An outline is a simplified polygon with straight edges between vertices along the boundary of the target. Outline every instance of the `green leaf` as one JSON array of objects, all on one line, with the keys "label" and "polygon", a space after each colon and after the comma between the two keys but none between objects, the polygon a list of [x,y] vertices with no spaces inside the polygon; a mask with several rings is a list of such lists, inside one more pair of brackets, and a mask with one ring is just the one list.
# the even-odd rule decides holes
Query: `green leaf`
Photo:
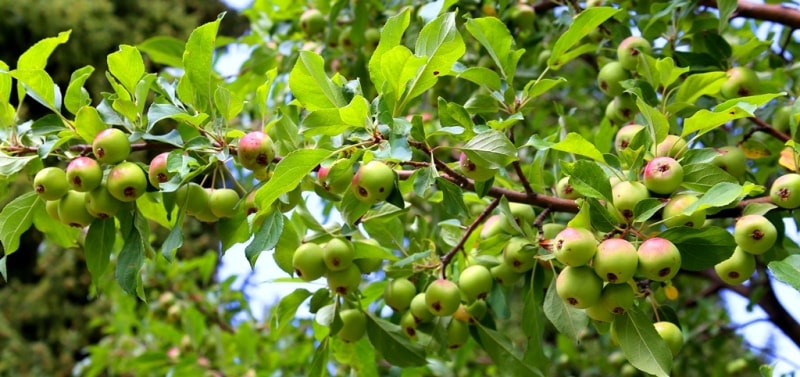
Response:
[{"label": "green leaf", "polygon": [[655,135],[655,143],[663,141],[669,132],[670,125],[665,115],[655,108],[645,103],[642,98],[637,97],[636,101],[637,105],[646,121],[646,125],[650,130],[649,135]]},{"label": "green leaf", "polygon": [[483,17],[481,18],[469,19],[465,24],[467,31],[477,40],[481,43],[495,63],[497,67],[500,67],[501,73],[506,81],[512,83],[519,60],[526,50],[522,49],[514,49],[514,39],[507,27],[498,17]]},{"label": "green leaf", "polygon": [[131,94],[135,93],[137,84],[145,73],[144,63],[141,54],[137,48],[129,45],[120,45],[119,50],[112,53],[107,56],[107,64],[110,72]]},{"label": "green leaf", "polygon": [[545,295],[544,304],[544,311],[545,315],[561,334],[573,340],[578,341],[580,332],[587,327],[589,320],[587,316],[583,310],[577,309],[569,305],[557,295],[555,286],[557,278],[553,277]]},{"label": "green leaf", "polygon": [[688,164],[683,166],[684,178],[682,185],[685,187],[698,192],[705,192],[715,185],[722,182],[737,183],[737,179],[724,170],[715,165],[708,163],[698,163],[696,164]]},{"label": "green leaf", "polygon": [[283,194],[296,188],[300,181],[314,169],[318,165],[327,158],[331,157],[334,153],[323,149],[300,149],[291,152],[284,157],[275,167],[274,173],[267,183],[257,190],[256,195],[256,202],[261,209],[258,216],[262,216],[269,210],[273,202]]},{"label": "green leaf", "polygon": [[133,296],[137,295],[137,287],[140,283],[141,278],[140,273],[142,267],[144,263],[144,256],[145,250],[142,237],[137,227],[131,226],[128,233],[124,239],[124,244],[118,258],[116,268],[115,277],[121,288],[127,293]]},{"label": "green leaf", "polygon": [[552,69],[558,69],[569,61],[567,55],[572,48],[582,39],[598,27],[607,20],[617,14],[620,10],[609,7],[593,7],[585,10],[579,13],[567,30],[557,40],[553,47],[551,56],[548,60],[548,66]]},{"label": "green leaf", "polygon": [[529,100],[530,99],[537,97],[547,92],[551,89],[563,83],[567,82],[566,78],[560,77],[556,79],[545,79],[533,80],[529,82],[525,85],[524,91],[527,95]]},{"label": "green leaf", "polygon": [[452,67],[465,53],[466,47],[457,27],[454,12],[449,12],[438,17],[423,27],[417,38],[415,48],[415,55],[428,58],[414,78],[409,82],[407,94],[402,97],[401,108],[412,99],[417,97],[430,88],[437,82],[439,76],[450,74]]},{"label": "green leaf", "polygon": [[356,131],[363,128],[367,122],[369,113],[369,104],[365,98],[360,95],[355,95],[349,105],[339,108],[321,109],[310,113],[303,119],[300,132],[306,135],[311,136],[321,135],[332,136],[339,135],[346,131],[351,130]]},{"label": "green leaf", "polygon": [[271,335],[276,338],[295,318],[298,309],[306,299],[312,295],[310,291],[302,288],[299,288],[291,293],[283,297],[274,309],[275,313],[273,321],[275,322],[271,329]]},{"label": "green leaf", "polygon": [[517,150],[505,134],[499,131],[492,130],[478,134],[467,142],[461,149],[470,159],[478,165],[493,168],[503,168],[512,162],[518,159],[516,154]]},{"label": "green leaf", "polygon": [[470,67],[457,73],[457,78],[464,79],[470,81],[476,84],[484,86],[489,89],[495,91],[501,90],[501,81],[499,75],[494,71],[488,68],[482,67]]},{"label": "green leaf", "polygon": [[16,198],[5,206],[0,213],[0,241],[3,247],[5,256],[12,254],[19,248],[21,235],[30,228],[33,222],[33,217],[37,210],[41,210],[44,205],[44,201],[39,199],[38,193],[30,191]]},{"label": "green leaf", "polygon": [[35,155],[21,156],[8,156],[4,154],[0,153],[0,176],[11,176],[24,169],[27,164],[35,159],[39,157]]},{"label": "green leaf", "polygon": [[681,254],[681,268],[685,270],[698,271],[711,267],[720,262],[729,258],[732,254],[736,246],[733,236],[726,230],[722,228],[714,226],[710,226],[698,229],[689,227],[682,226],[668,229],[660,234],[659,236],[672,242],[679,250]]},{"label": "green leaf", "polygon": [[582,195],[607,201],[612,201],[612,191],[608,176],[600,165],[596,162],[585,160],[580,160],[573,163],[562,162],[562,167],[569,176],[569,184]]},{"label": "green leaf", "polygon": [[54,82],[48,73],[42,69],[22,70],[18,69],[10,72],[11,76],[17,79],[19,83],[24,89],[20,91],[22,97],[26,94],[30,95],[35,100],[53,111],[59,111],[59,104],[56,103],[56,87]]},{"label": "green leaf", "polygon": [[[591,226],[598,231],[604,232],[608,232],[614,229],[620,221],[617,217],[609,212],[608,208],[599,202],[599,200],[590,197],[585,200],[589,205],[589,211]],[[581,209],[581,213],[584,208],[582,204]]]},{"label": "green leaf", "polygon": [[180,248],[183,244],[183,231],[182,226],[185,215],[185,210],[179,210],[175,222],[166,238],[161,246],[161,252],[165,259],[171,262],[173,261],[178,248]]},{"label": "green leaf", "polygon": [[165,36],[157,36],[149,38],[137,46],[137,48],[147,54],[152,61],[159,64],[179,68],[183,67],[182,55],[184,54],[185,42],[173,37]]},{"label": "green leaf", "polygon": [[417,74],[426,61],[424,57],[415,56],[409,48],[398,44],[383,55],[383,63],[380,68],[381,75],[384,79],[383,93],[394,93],[394,98],[399,98],[406,93],[407,85]]},{"label": "green leaf", "polygon": [[719,25],[718,30],[721,31],[727,27],[729,23],[730,16],[735,12],[738,6],[738,0],[717,0],[717,7],[719,11]]},{"label": "green leaf", "polygon": [[574,132],[569,132],[564,139],[553,145],[549,148],[565,152],[588,157],[596,161],[603,162],[605,161],[603,155],[594,145],[579,134]]},{"label": "green leaf", "polygon": [[109,127],[103,120],[96,108],[89,106],[83,106],[76,114],[75,123],[76,133],[87,143],[92,143],[92,142],[97,134]]},{"label": "green leaf", "polygon": [[298,234],[296,227],[292,221],[284,221],[284,226],[275,248],[273,257],[278,267],[289,275],[293,275],[294,271],[292,263],[292,258],[295,251],[301,244],[301,240],[302,236]]},{"label": "green leaf", "polygon": [[715,185],[710,189],[696,202],[685,208],[682,214],[686,215],[690,215],[699,210],[704,210],[710,208],[723,207],[732,203],[742,196],[745,190],[743,187],[735,183],[726,182],[722,182]]},{"label": "green leaf", "polygon": [[261,252],[274,248],[280,238],[283,228],[283,223],[284,219],[280,211],[275,210],[270,213],[263,221],[250,243],[246,246],[244,252],[252,268],[255,264]]},{"label": "green leaf", "polygon": [[218,86],[214,94],[214,102],[216,107],[225,120],[229,122],[237,116],[243,109],[244,105],[244,101],[237,93],[230,90],[223,86]]},{"label": "green leaf", "polygon": [[711,72],[693,74],[686,78],[679,88],[675,97],[675,103],[681,103],[694,104],[700,96],[714,94],[719,92],[721,85],[725,82],[726,78],[725,72],[715,71]]},{"label": "green leaf", "polygon": [[800,255],[791,255],[780,261],[773,261],[768,264],[768,267],[775,278],[791,286],[800,292]]},{"label": "green leaf", "polygon": [[84,106],[91,104],[91,98],[87,90],[83,86],[93,72],[95,68],[91,66],[85,66],[72,73],[69,85],[68,85],[64,99],[64,105],[68,111],[75,115]]},{"label": "green leaf", "polygon": [[525,362],[518,353],[512,346],[510,341],[497,331],[485,327],[479,324],[476,327],[481,343],[484,349],[489,355],[494,363],[503,371],[502,375],[519,376],[544,376],[540,370]]},{"label": "green leaf", "polygon": [[209,112],[212,101],[213,91],[215,87],[213,78],[214,74],[213,65],[217,33],[221,20],[221,16],[214,21],[209,22],[193,30],[188,39],[182,58],[185,73],[178,86],[184,86],[184,94],[187,90],[186,87],[190,88],[191,98],[182,98],[184,102],[190,103],[197,109],[203,112]]},{"label": "green leaf", "polygon": [[634,310],[628,310],[625,314],[615,316],[613,326],[626,359],[636,368],[650,374],[660,377],[669,377],[672,366],[672,355],[665,341],[658,335],[652,322],[644,313]]},{"label": "green leaf", "polygon": [[663,208],[667,204],[659,199],[655,198],[649,198],[639,202],[635,205],[634,212],[638,216],[632,221],[637,222],[643,222],[648,220],[657,213],[659,209]]},{"label": "green leaf", "polygon": [[329,375],[327,367],[328,366],[329,350],[330,337],[326,337],[315,350],[308,373],[308,377],[324,377]]},{"label": "green leaf", "polygon": [[393,365],[400,367],[409,367],[425,365],[426,363],[425,352],[419,345],[411,343],[407,336],[403,333],[399,326],[380,318],[376,317],[371,313],[367,313],[367,334],[371,343],[381,354],[385,359]]},{"label": "green leaf", "polygon": [[49,57],[57,46],[67,42],[71,34],[71,30],[61,32],[55,37],[49,37],[41,40],[24,52],[17,60],[17,69],[28,70],[40,70],[45,68]]},{"label": "green leaf", "polygon": [[452,215],[459,216],[466,216],[469,212],[463,199],[463,191],[455,184],[440,177],[436,177],[436,183],[438,188],[443,194],[443,203],[445,212]]},{"label": "green leaf", "polygon": [[[369,61],[369,69],[370,77],[378,91],[379,94],[384,94],[384,84],[389,78],[384,75],[383,70],[385,63],[391,63],[391,61],[383,62],[384,55],[402,42],[403,34],[410,24],[411,8],[404,8],[403,11],[389,18],[381,30],[381,34],[377,48],[373,53]],[[392,72],[391,76],[397,75],[397,72]]]},{"label": "green leaf", "polygon": [[293,69],[290,73],[288,81],[293,94],[302,105],[309,110],[313,111],[321,109],[344,107],[347,103],[342,92],[342,88],[332,81],[325,72],[324,61],[320,55],[310,51],[301,51]]},{"label": "green leaf", "polygon": [[84,249],[87,267],[92,277],[93,284],[99,287],[100,278],[107,268],[110,262],[110,256],[112,252],[116,238],[116,227],[114,218],[108,218],[106,219],[95,219],[90,225],[85,238],[84,244],[91,246]]}]

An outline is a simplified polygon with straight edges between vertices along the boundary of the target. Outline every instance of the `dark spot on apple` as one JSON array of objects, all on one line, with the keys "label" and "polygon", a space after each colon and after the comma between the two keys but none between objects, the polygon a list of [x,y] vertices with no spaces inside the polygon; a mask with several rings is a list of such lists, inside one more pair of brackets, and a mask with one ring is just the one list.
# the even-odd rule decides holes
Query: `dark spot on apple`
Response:
[{"label": "dark spot on apple", "polygon": [[73,176],[72,183],[75,185],[80,187],[82,185],[81,178],[79,176],[75,176],[74,178]]},{"label": "dark spot on apple", "polygon": [[298,269],[295,269],[295,272],[298,277],[302,277],[303,275],[302,271]]},{"label": "dark spot on apple", "polygon": [[477,299],[485,299],[487,297],[488,293],[489,292],[483,292],[479,294],[478,293]]},{"label": "dark spot on apple", "polygon": [[359,185],[358,190],[359,195],[364,196],[362,197],[367,197],[369,194],[368,189],[367,191],[364,187],[360,187]]},{"label": "dark spot on apple", "polygon": [[36,185],[35,190],[38,193],[44,193],[45,191],[45,187],[43,185],[39,184],[40,185]]},{"label": "dark spot on apple", "polygon": [[615,314],[623,314],[625,312],[624,308],[620,307],[616,307],[611,311]]},{"label": "dark spot on apple", "polygon": [[613,273],[607,273],[607,277],[606,275],[607,281],[608,281],[613,283],[617,281],[618,279],[617,275]]},{"label": "dark spot on apple", "polygon": [[778,194],[780,198],[780,199],[784,200],[788,200],[788,199],[790,195],[790,191],[787,188],[783,187],[785,188],[781,188],[778,190]]},{"label": "dark spot on apple", "polygon": [[379,192],[383,193],[385,190],[385,188],[384,187],[380,187],[379,190]]},{"label": "dark spot on apple", "polygon": [[332,260],[332,264],[335,266],[339,266],[340,264],[340,260],[339,258],[335,258]]},{"label": "dark spot on apple", "polygon": [[167,182],[168,178],[167,174],[163,173],[158,173],[157,176],[157,180],[160,184],[161,183]]},{"label": "dark spot on apple", "polygon": [[761,230],[757,229],[751,233],[751,238],[753,238],[755,240],[759,240],[763,238],[764,237],[764,233]]},{"label": "dark spot on apple", "polygon": [[344,295],[348,294],[347,293],[347,288],[345,287],[337,287],[335,290],[337,294]]},{"label": "dark spot on apple", "polygon": [[440,72],[438,71],[433,71],[433,75],[436,76],[438,76]]},{"label": "dark spot on apple", "polygon": [[96,153],[98,158],[103,158],[105,154],[105,152],[103,148],[101,147],[97,149]]},{"label": "dark spot on apple", "polygon": [[268,159],[266,154],[262,153],[256,157],[256,162],[260,165],[264,166],[268,165],[270,161]]},{"label": "dark spot on apple", "polygon": [[658,271],[658,276],[663,277],[668,276],[671,272],[671,268],[667,267]]},{"label": "dark spot on apple", "polygon": [[574,306],[578,304],[580,302],[575,298],[571,297],[567,299],[567,301],[569,304]]},{"label": "dark spot on apple", "polygon": [[439,312],[442,310],[441,303],[439,302],[435,302],[431,305],[434,310],[434,311]]},{"label": "dark spot on apple", "polygon": [[740,277],[740,274],[738,272],[734,271],[728,273],[728,277],[733,278],[731,279],[736,279]]},{"label": "dark spot on apple", "polygon": [[408,336],[413,337],[416,335],[416,331],[415,329],[411,327],[407,327],[406,330],[406,334],[407,332]]},{"label": "dark spot on apple", "polygon": [[136,188],[129,186],[124,189],[123,193],[125,197],[136,197],[137,193],[136,192]]}]

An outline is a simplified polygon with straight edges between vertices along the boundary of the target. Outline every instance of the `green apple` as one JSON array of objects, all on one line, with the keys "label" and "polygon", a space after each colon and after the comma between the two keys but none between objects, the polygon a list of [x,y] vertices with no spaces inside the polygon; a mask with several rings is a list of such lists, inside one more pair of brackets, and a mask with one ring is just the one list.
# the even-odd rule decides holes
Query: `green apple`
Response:
[{"label": "green apple", "polygon": [[745,251],[740,247],[736,247],[731,257],[715,265],[714,269],[718,276],[726,283],[732,285],[736,285],[741,284],[749,279],[755,271],[756,265],[755,256],[752,254]]},{"label": "green apple", "polygon": [[638,272],[646,278],[655,281],[667,281],[673,278],[680,270],[682,259],[681,255],[677,247],[670,241],[666,239],[658,237],[653,237],[640,244],[637,251],[639,256],[638,267]]},{"label": "green apple", "polygon": [[625,80],[629,80],[630,76],[629,72],[622,66],[622,64],[616,61],[612,61],[603,66],[598,73],[597,80],[599,88],[606,94],[612,97],[622,94],[624,90],[620,83]]},{"label": "green apple", "polygon": [[450,316],[455,313],[459,306],[461,294],[457,285],[449,280],[443,279],[438,279],[430,283],[426,291],[426,304],[430,312],[437,316]]},{"label": "green apple", "polygon": [[395,174],[394,170],[382,162],[376,160],[373,160],[361,166],[353,177],[350,187],[356,198],[364,203],[373,204],[386,200],[394,188],[395,178]]},{"label": "green apple", "polygon": [[143,170],[136,164],[131,162],[121,162],[112,168],[109,173],[107,180],[107,188],[111,195],[121,201],[126,202],[134,201],[146,192],[147,186],[147,177]]},{"label": "green apple", "polygon": [[103,172],[98,162],[90,157],[81,156],[74,159],[70,162],[66,169],[66,177],[71,189],[81,192],[87,192],[92,190],[100,185],[103,177]]},{"label": "green apple", "polygon": [[652,192],[659,194],[670,194],[678,189],[683,182],[684,174],[681,164],[671,157],[655,157],[647,163],[644,169],[643,176],[644,185]]},{"label": "green apple", "polygon": [[567,227],[556,236],[553,242],[553,253],[558,261],[569,266],[579,266],[586,265],[594,256],[597,250],[597,241],[594,235],[590,230],[583,228]]},{"label": "green apple", "polygon": [[726,73],[727,79],[720,88],[720,93],[722,97],[728,99],[753,95],[759,93],[760,81],[756,73],[750,68],[742,66],[730,68]]},{"label": "green apple", "polygon": [[746,215],[739,218],[736,222],[734,228],[734,238],[737,245],[747,252],[753,254],[762,254],[769,250],[775,243],[777,239],[777,229],[767,218],[761,215]]},{"label": "green apple", "polygon": [[126,159],[131,151],[131,145],[127,135],[121,130],[114,128],[107,128],[96,135],[92,144],[92,150],[98,162],[108,164],[115,164]]},{"label": "green apple", "polygon": [[384,302],[396,312],[401,312],[409,308],[412,300],[417,294],[416,286],[412,282],[405,278],[399,278],[391,281],[387,284],[384,293]]},{"label": "green apple", "polygon": [[292,265],[296,275],[305,281],[312,281],[321,278],[326,272],[326,267],[323,258],[323,249],[317,243],[302,243],[294,252],[292,258]]},{"label": "green apple", "polygon": [[35,176],[33,182],[33,188],[42,199],[47,200],[57,200],[63,197],[69,189],[66,173],[63,169],[56,167],[48,167],[39,171]]},{"label": "green apple", "polygon": [[800,174],[794,173],[789,173],[781,176],[775,180],[770,188],[770,195],[772,202],[780,207],[788,209],[794,209],[800,207]]},{"label": "green apple", "polygon": [[458,278],[458,284],[459,288],[466,298],[468,302],[472,302],[476,300],[481,300],[486,298],[491,290],[494,280],[490,271],[487,267],[477,264],[468,267],[461,271]]},{"label": "green apple", "polygon": [[651,53],[652,47],[649,41],[639,36],[631,36],[624,39],[619,45],[617,49],[617,56],[620,63],[626,70],[635,70],[639,62],[639,56],[643,54],[647,55]]},{"label": "green apple", "polygon": [[558,275],[556,279],[556,291],[559,297],[566,303],[576,308],[583,309],[593,306],[599,302],[603,286],[602,281],[589,266],[577,266],[579,267],[566,266]]},{"label": "green apple", "polygon": [[613,284],[623,284],[632,279],[637,270],[639,257],[635,246],[630,242],[624,239],[616,238],[610,238],[603,241],[597,246],[597,250],[592,263],[595,273],[603,280]]},{"label": "green apple", "polygon": [[671,197],[665,206],[662,211],[663,223],[667,228],[682,226],[687,226],[695,228],[700,228],[704,225],[706,217],[705,210],[697,210],[689,215],[684,215],[683,211],[691,205],[699,200],[696,195],[689,193],[681,193]]}]

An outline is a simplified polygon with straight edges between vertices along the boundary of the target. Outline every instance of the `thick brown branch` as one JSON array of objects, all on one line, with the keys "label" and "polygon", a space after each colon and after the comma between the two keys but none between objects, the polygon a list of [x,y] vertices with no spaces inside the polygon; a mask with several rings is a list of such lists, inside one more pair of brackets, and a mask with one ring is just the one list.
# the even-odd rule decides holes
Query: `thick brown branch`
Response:
[{"label": "thick brown branch", "polygon": [[773,127],[769,124],[763,120],[757,117],[750,117],[749,119],[760,127],[755,130],[765,132],[782,141],[785,142],[789,141],[791,138],[790,136]]},{"label": "thick brown branch", "polygon": [[[739,0],[738,5],[733,17],[738,17],[769,21],[785,25],[791,28],[800,28],[800,10],[775,4],[761,4],[750,1],[743,0]],[[717,7],[717,0],[705,0],[700,2],[701,5]]]}]

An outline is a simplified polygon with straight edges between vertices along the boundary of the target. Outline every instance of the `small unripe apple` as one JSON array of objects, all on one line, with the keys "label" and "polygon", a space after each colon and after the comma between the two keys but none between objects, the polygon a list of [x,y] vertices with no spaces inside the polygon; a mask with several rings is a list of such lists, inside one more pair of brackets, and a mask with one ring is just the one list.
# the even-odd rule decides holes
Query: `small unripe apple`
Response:
[{"label": "small unripe apple", "polygon": [[172,175],[168,172],[167,165],[167,158],[170,152],[164,152],[159,154],[150,161],[148,172],[148,178],[150,183],[156,188],[160,188],[160,184],[169,181]]},{"label": "small unripe apple", "polygon": [[86,193],[69,190],[60,200],[59,198],[58,210],[59,217],[62,222],[72,227],[81,228],[90,225],[94,218],[86,209],[85,200]]},{"label": "small unripe apple", "polygon": [[535,258],[536,252],[536,247],[526,239],[521,237],[514,237],[507,243],[503,251],[503,261],[510,267],[513,272],[520,274],[524,273],[532,269],[536,262]]},{"label": "small unripe apple", "polygon": [[490,271],[487,267],[480,265],[473,265],[464,269],[460,274],[458,278],[458,284],[459,288],[466,298],[469,303],[479,299],[485,299],[488,295],[492,288],[492,285],[494,280]]},{"label": "small unripe apple", "polygon": [[730,258],[715,265],[715,271],[722,281],[731,285],[737,285],[746,281],[752,276],[755,271],[756,265],[755,256],[752,254],[745,251],[740,247],[737,246]]},{"label": "small unripe apple", "polygon": [[46,211],[49,217],[54,220],[59,221],[61,221],[58,211],[59,200],[49,200],[51,201],[46,201]]},{"label": "small unripe apple", "polygon": [[112,217],[117,213],[122,206],[122,202],[111,195],[106,186],[102,184],[85,195],[85,205],[87,210],[92,216],[104,219]]},{"label": "small unripe apple", "polygon": [[631,121],[638,114],[639,110],[634,96],[624,93],[613,98],[606,107],[605,116],[615,124],[622,124]]},{"label": "small unripe apple", "polygon": [[332,271],[338,271],[346,269],[352,265],[355,255],[355,251],[353,246],[350,242],[340,238],[333,238],[323,246],[323,259],[328,269]]},{"label": "small unripe apple", "polygon": [[430,312],[437,316],[449,316],[455,313],[459,306],[461,293],[457,285],[449,280],[443,279],[438,279],[430,283],[426,291],[426,304]]},{"label": "small unripe apple", "polygon": [[594,256],[597,250],[597,241],[592,232],[584,228],[567,227],[556,236],[553,242],[553,252],[557,260],[566,265],[571,266],[579,266],[586,265]]},{"label": "small unripe apple", "polygon": [[494,279],[497,283],[503,286],[511,286],[519,280],[523,275],[522,273],[515,271],[515,270],[511,262],[508,262],[503,258],[499,264],[490,268],[490,272],[491,272]]},{"label": "small unripe apple", "polygon": [[342,321],[342,326],[339,330],[336,335],[337,336],[344,341],[350,343],[357,341],[365,335],[366,331],[366,315],[361,310],[355,309],[344,309],[339,314]]},{"label": "small unripe apple", "polygon": [[770,195],[772,202],[782,208],[793,209],[800,207],[800,174],[794,173],[791,173],[780,176],[775,180],[770,189]]},{"label": "small unripe apple", "polygon": [[413,298],[409,307],[409,311],[412,315],[416,323],[423,323],[430,322],[434,318],[434,314],[428,309],[427,302],[426,293],[424,292],[419,293]]},{"label": "small unripe apple", "polygon": [[350,161],[346,159],[338,159],[331,165],[327,167],[320,167],[317,174],[318,180],[323,187],[330,192],[337,194],[341,194],[345,192],[353,179],[355,173],[352,165]]},{"label": "small unripe apple", "polygon": [[238,156],[240,164],[247,169],[253,171],[264,169],[271,163],[275,155],[275,151],[273,142],[269,135],[260,131],[251,131],[243,136],[239,141],[238,146]]},{"label": "small unripe apple", "polygon": [[623,217],[630,220],[633,217],[636,204],[650,197],[648,189],[645,185],[639,182],[629,181],[623,181],[612,187],[612,198],[614,207],[623,215]]},{"label": "small unripe apple", "polygon": [[345,295],[357,291],[361,282],[361,273],[357,266],[352,264],[345,269],[336,271],[329,271],[327,277],[328,285],[332,292],[339,295]]},{"label": "small unripe apple", "polygon": [[131,151],[131,145],[125,132],[115,128],[107,128],[96,135],[93,141],[92,146],[93,152],[99,163],[115,164],[126,159]]},{"label": "small unripe apple", "polygon": [[667,344],[673,356],[677,354],[683,346],[684,340],[682,332],[678,326],[671,322],[664,321],[654,323],[654,327],[659,335]]},{"label": "small unripe apple", "polygon": [[695,228],[700,228],[704,225],[706,217],[705,210],[698,210],[689,215],[682,215],[683,211],[698,200],[697,196],[687,193],[682,193],[671,197],[669,201],[662,210],[663,224],[669,228],[680,226],[687,226]]},{"label": "small unripe apple", "polygon": [[584,309],[593,306],[599,302],[603,286],[602,281],[589,266],[581,266],[577,267],[567,266],[558,274],[556,281],[556,292],[561,299],[568,304],[576,308]]},{"label": "small unripe apple", "polygon": [[466,154],[462,152],[459,159],[459,166],[463,175],[477,182],[482,182],[491,179],[499,170],[478,165],[473,162]]},{"label": "small unripe apple", "polygon": [[503,233],[504,224],[505,220],[501,215],[490,215],[486,220],[483,225],[481,229],[480,236],[481,239],[486,239],[499,234]]},{"label": "small unripe apple", "polygon": [[775,243],[777,239],[777,229],[767,218],[761,215],[746,215],[739,218],[736,222],[734,228],[734,238],[737,245],[747,252],[753,254],[762,254],[771,248]]},{"label": "small unripe apple", "polygon": [[656,157],[647,163],[644,169],[643,176],[643,180],[646,187],[652,192],[660,194],[669,194],[678,189],[683,182],[684,173],[681,165],[674,159],[670,157]]},{"label": "small unripe apple", "polygon": [[569,182],[569,175],[561,178],[557,184],[556,189],[556,195],[561,198],[566,199],[573,199],[571,200],[577,199],[583,197]]},{"label": "small unripe apple", "polygon": [[447,330],[447,344],[449,349],[455,349],[459,348],[465,344],[469,339],[470,332],[469,331],[469,327],[467,323],[458,320],[454,320],[449,323]]},{"label": "small unripe apple", "polygon": [[255,200],[255,198],[257,191],[251,191],[245,198],[243,205],[243,209],[244,213],[248,216],[258,212],[259,208]]},{"label": "small unripe apple", "polygon": [[598,245],[597,252],[594,257],[592,265],[596,274],[603,280],[613,284],[620,284],[625,283],[633,278],[637,270],[638,264],[638,254],[634,245],[625,239],[613,238],[605,240]]},{"label": "small unripe apple", "polygon": [[600,303],[605,309],[614,314],[622,314],[633,308],[635,297],[633,289],[629,284],[608,284],[603,289],[601,294]]},{"label": "small unripe apple", "polygon": [[630,78],[629,72],[623,67],[621,63],[614,61],[612,61],[603,66],[598,73],[597,80],[599,88],[606,94],[612,97],[617,96],[623,93],[623,88],[620,83]]},{"label": "small unripe apple", "polygon": [[470,314],[469,323],[473,325],[477,323],[484,318],[488,310],[488,306],[485,300],[477,300],[471,304],[467,308],[467,312]]},{"label": "small unripe apple", "polygon": [[395,176],[394,170],[382,162],[376,160],[372,160],[366,164],[362,165],[354,175],[350,186],[357,199],[365,203],[374,204],[386,200],[394,188]]},{"label": "small unripe apple", "polygon": [[521,227],[525,224],[532,224],[536,217],[535,211],[531,205],[513,202],[509,204],[509,208],[512,215],[511,219],[504,216],[503,217],[502,227],[505,232],[513,234],[517,232],[510,223],[512,221],[516,222],[517,225]]},{"label": "small unripe apple", "polygon": [[[401,317],[400,322],[400,326],[404,334],[411,339],[416,339],[418,323],[413,314],[410,310],[404,313]],[[427,308],[424,309],[427,311]]]},{"label": "small unripe apple", "polygon": [[223,188],[219,189],[214,189],[209,196],[209,207],[211,212],[218,218],[226,218],[233,217],[237,212],[237,206],[240,200],[240,196],[235,190],[227,188]]},{"label": "small unripe apple", "polygon": [[734,177],[740,180],[743,178],[747,169],[746,158],[742,150],[735,146],[724,146],[720,148],[716,148],[716,150],[719,154],[710,162],[726,171]]},{"label": "small unripe apple", "polygon": [[306,281],[313,281],[323,276],[327,270],[323,258],[323,249],[318,244],[312,243],[302,243],[295,251],[292,258],[292,264],[295,274],[303,280]]},{"label": "small unripe apple", "polygon": [[524,31],[531,30],[536,17],[534,8],[528,4],[520,3],[512,6],[510,10],[509,9],[510,18],[515,26]]},{"label": "small unripe apple", "polygon": [[134,201],[139,197],[145,193],[147,186],[147,178],[143,170],[137,164],[130,162],[121,162],[112,168],[108,176],[107,183],[107,188],[111,195],[121,201],[126,202]]},{"label": "small unripe apple", "polygon": [[81,192],[88,192],[99,186],[103,177],[103,172],[98,162],[90,157],[81,156],[74,159],[68,164],[66,171],[66,177],[71,189]]},{"label": "small unripe apple", "polygon": [[366,55],[370,55],[374,52],[378,45],[380,41],[380,30],[376,28],[372,27],[365,30],[365,40],[363,48]]},{"label": "small unripe apple", "polygon": [[602,305],[598,301],[598,303],[592,306],[585,309],[585,313],[586,313],[588,317],[595,321],[607,323],[613,322],[614,318],[614,314],[609,311]]},{"label": "small unripe apple", "polygon": [[189,183],[180,187],[176,191],[176,204],[180,207],[185,209],[187,214],[194,215],[205,211],[209,209],[210,195],[203,187],[198,184],[190,181]]},{"label": "small unripe apple", "polygon": [[628,147],[634,138],[640,131],[644,130],[644,126],[637,124],[631,124],[620,127],[615,136],[615,150],[619,153],[623,150],[628,148]]},{"label": "small unripe apple", "polygon": [[678,272],[680,268],[682,260],[681,255],[678,249],[673,243],[666,239],[658,237],[653,237],[640,244],[638,250],[639,259],[638,268],[638,272],[644,277],[654,281],[667,281],[673,278]]},{"label": "small unripe apple", "polygon": [[57,200],[64,196],[69,189],[66,173],[63,169],[56,167],[48,167],[39,171],[35,176],[33,182],[34,189],[41,198],[45,200]]},{"label": "small unripe apple", "polygon": [[676,135],[668,134],[664,140],[657,144],[656,149],[656,156],[661,157],[668,157],[677,158],[686,150],[688,145],[686,141],[682,138]]},{"label": "small unripe apple", "polygon": [[558,234],[560,232],[566,228],[566,225],[558,223],[550,223],[542,225],[542,233],[541,237],[545,239],[554,239]]},{"label": "small unripe apple", "polygon": [[202,222],[209,223],[213,223],[217,222],[220,218],[214,214],[211,210],[210,199],[212,192],[213,194],[214,189],[210,188],[205,188],[203,189],[206,193],[206,197],[208,201],[207,205],[203,209],[202,211],[192,214],[197,220]]},{"label": "small unripe apple", "polygon": [[409,308],[412,300],[418,294],[414,283],[405,278],[399,278],[393,280],[387,284],[384,293],[384,302],[396,312],[401,312]]},{"label": "small unripe apple", "polygon": [[636,70],[639,60],[639,55],[644,54],[650,54],[652,48],[650,42],[642,37],[634,36],[630,36],[623,40],[619,45],[617,49],[617,56],[620,63],[625,69],[632,70]]},{"label": "small unripe apple", "polygon": [[759,93],[760,80],[754,71],[747,67],[740,66],[729,69],[726,73],[727,79],[720,88],[720,93],[722,97],[727,99],[752,95]]},{"label": "small unripe apple", "polygon": [[325,29],[327,23],[324,16],[320,10],[313,8],[305,11],[301,14],[300,19],[300,27],[304,33],[308,36],[313,36],[322,33]]}]

